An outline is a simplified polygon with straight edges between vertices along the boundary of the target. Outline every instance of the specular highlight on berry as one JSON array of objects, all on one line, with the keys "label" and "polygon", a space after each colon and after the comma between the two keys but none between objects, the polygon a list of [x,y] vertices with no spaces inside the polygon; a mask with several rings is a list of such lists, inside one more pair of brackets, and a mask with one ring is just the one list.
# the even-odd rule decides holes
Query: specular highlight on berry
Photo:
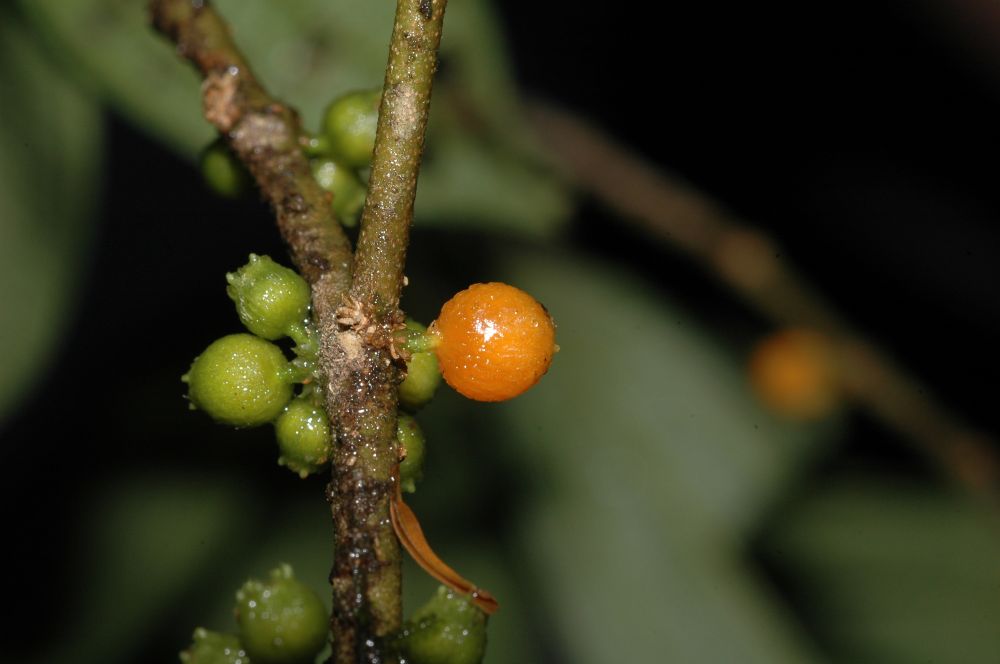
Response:
[{"label": "specular highlight on berry", "polygon": [[443,306],[439,316],[428,330],[440,339],[435,349],[443,377],[450,386],[468,398],[481,401],[501,401],[518,396],[536,384],[547,371],[556,351],[554,322],[546,309],[528,293],[503,282],[475,284],[457,294]]},{"label": "specular highlight on berry", "polygon": [[328,614],[320,598],[306,585],[295,579],[291,565],[283,564],[272,571],[266,581],[251,579],[236,593],[236,619],[240,629],[241,642],[254,664],[293,664],[311,662],[327,642]]}]

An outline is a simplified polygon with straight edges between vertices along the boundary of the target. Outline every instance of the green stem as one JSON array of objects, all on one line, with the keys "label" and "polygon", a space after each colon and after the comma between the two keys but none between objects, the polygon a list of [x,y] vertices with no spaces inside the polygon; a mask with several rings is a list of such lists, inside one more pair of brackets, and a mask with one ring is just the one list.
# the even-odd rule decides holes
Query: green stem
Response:
[{"label": "green stem", "polygon": [[436,66],[446,0],[398,0],[380,111],[367,198],[361,221],[361,229],[356,250],[356,268],[351,290],[356,300],[373,302],[375,315],[382,319],[397,308],[403,280],[403,270],[430,101],[433,76]]},{"label": "green stem", "polygon": [[382,651],[381,642],[401,628],[401,552],[389,519],[389,503],[394,491],[399,458],[396,437],[397,386],[401,374],[388,349],[405,318],[398,307],[419,169],[446,0],[399,0],[391,41],[366,203],[363,211],[350,293],[356,325],[340,333],[339,356],[327,358],[326,363],[349,367],[341,378],[337,404],[328,393],[328,407],[338,409],[339,434],[330,489],[331,507],[336,533],[334,567],[331,580],[335,589],[332,625],[335,662],[390,661],[393,654]]}]

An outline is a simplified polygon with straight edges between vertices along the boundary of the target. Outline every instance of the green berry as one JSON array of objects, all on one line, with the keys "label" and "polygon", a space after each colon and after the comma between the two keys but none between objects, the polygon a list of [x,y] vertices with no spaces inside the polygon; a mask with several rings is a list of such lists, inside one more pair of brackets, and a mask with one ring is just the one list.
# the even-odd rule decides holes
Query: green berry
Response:
[{"label": "green berry", "polygon": [[485,655],[487,616],[466,597],[441,586],[428,602],[413,614],[404,632],[403,649],[412,664],[479,664]]},{"label": "green berry", "polygon": [[405,452],[405,457],[400,463],[399,468],[401,489],[409,493],[415,492],[415,483],[423,478],[423,462],[425,454],[425,437],[418,423],[412,416],[400,413],[397,420],[397,440],[402,452]]},{"label": "green berry", "polygon": [[179,656],[181,661],[185,664],[249,664],[250,660],[239,639],[236,635],[214,632],[198,627],[194,632],[192,645],[185,651],[181,652]]},{"label": "green berry", "polygon": [[381,95],[381,89],[375,90],[353,92],[335,99],[327,108],[324,117],[323,126],[332,156],[351,168],[361,168],[369,165],[373,152]]},{"label": "green berry", "polygon": [[227,198],[237,198],[245,194],[251,189],[252,179],[249,173],[243,165],[232,153],[224,141],[220,137],[208,145],[202,152],[200,156],[200,167],[204,181],[209,188],[218,195]]},{"label": "green berry", "polygon": [[441,375],[436,354],[430,350],[430,346],[435,339],[433,335],[426,334],[426,327],[408,318],[406,325],[408,338],[406,344],[413,352],[407,364],[407,375],[398,388],[400,405],[407,410],[416,411],[430,401],[434,395],[441,381]]},{"label": "green berry", "polygon": [[351,227],[356,226],[364,205],[367,193],[367,189],[356,173],[349,168],[331,159],[317,159],[312,162],[313,173],[319,185],[333,195],[332,207],[341,223],[345,226]]},{"label": "green berry", "polygon": [[278,264],[268,257],[250,254],[249,262],[236,271],[225,275],[228,283],[227,293],[236,306],[239,317],[246,328],[255,335],[272,340],[291,335],[305,324],[310,306],[310,288],[302,277],[291,269]]},{"label": "green berry", "polygon": [[236,594],[236,617],[240,630],[242,643],[255,664],[297,664],[301,662],[311,662],[326,644],[328,628],[328,614],[319,597],[309,588],[294,578],[291,566],[283,564],[272,571],[267,581],[248,580]]},{"label": "green berry", "polygon": [[289,381],[290,365],[280,349],[275,345],[249,334],[234,334],[217,339],[195,359],[189,371],[182,379],[188,386],[188,395],[193,406],[203,410],[216,421],[239,427],[256,426],[274,420],[282,411],[292,396],[292,388]]},{"label": "green berry", "polygon": [[329,460],[332,448],[329,421],[324,411],[314,406],[309,398],[302,397],[292,400],[275,422],[275,431],[280,451],[279,464],[287,467],[304,478],[322,468]]}]

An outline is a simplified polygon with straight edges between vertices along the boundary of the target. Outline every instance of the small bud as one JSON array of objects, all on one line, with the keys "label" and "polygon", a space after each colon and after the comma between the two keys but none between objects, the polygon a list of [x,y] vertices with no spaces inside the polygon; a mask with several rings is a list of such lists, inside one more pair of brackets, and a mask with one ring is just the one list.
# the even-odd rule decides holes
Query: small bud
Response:
[{"label": "small bud", "polygon": [[361,168],[369,165],[373,153],[381,96],[381,89],[349,93],[336,99],[330,104],[325,112],[323,126],[329,145],[330,155],[352,168]]},{"label": "small bud", "polygon": [[236,635],[213,632],[199,627],[194,632],[192,645],[186,650],[179,654],[180,661],[185,664],[250,664],[250,660]]},{"label": "small bud", "polygon": [[205,183],[214,193],[225,198],[237,198],[245,194],[251,189],[252,179],[249,173],[243,165],[232,153],[222,139],[218,138],[207,146],[202,152],[199,159],[201,172]]},{"label": "small bud", "polygon": [[487,616],[466,597],[441,586],[428,602],[413,614],[404,631],[402,648],[411,664],[479,664],[485,655]]},{"label": "small bud", "polygon": [[283,564],[272,571],[267,581],[248,580],[236,594],[236,619],[240,629],[242,643],[255,664],[293,664],[312,661],[327,642],[328,614],[319,597],[309,588],[294,578],[291,566]]},{"label": "small bud", "polygon": [[228,283],[227,293],[235,304],[241,321],[249,331],[263,338],[273,340],[289,336],[303,326],[308,314],[310,303],[310,288],[302,277],[291,269],[278,264],[268,257],[250,254],[249,262],[236,271],[225,275]]},{"label": "small bud", "polygon": [[416,482],[421,480],[423,476],[423,462],[425,454],[425,437],[418,423],[412,416],[400,413],[397,419],[397,439],[401,453],[405,453],[405,457],[399,464],[400,482],[402,490],[411,493],[415,492]]},{"label": "small bud", "polygon": [[319,159],[312,162],[313,174],[320,186],[332,194],[332,208],[342,224],[347,227],[356,226],[365,203],[367,188],[357,175],[349,168],[333,160],[327,159]]},{"label": "small bud", "polygon": [[216,421],[239,427],[256,426],[274,420],[282,411],[292,396],[292,388],[289,382],[290,366],[282,351],[275,345],[249,334],[234,334],[217,339],[195,359],[189,371],[181,379],[188,384],[188,395],[193,406],[203,410]]},{"label": "small bud", "polygon": [[437,336],[426,333],[426,327],[411,319],[407,319],[406,324],[408,338],[407,345],[409,349],[421,349],[413,353],[407,363],[407,375],[398,388],[400,405],[407,410],[417,411],[432,399],[441,381],[441,374],[436,356],[430,346],[437,341]]},{"label": "small bud", "polygon": [[306,396],[292,400],[275,422],[275,431],[280,451],[278,463],[297,473],[303,478],[321,469],[329,460],[332,447],[329,421],[324,411],[314,406]]}]

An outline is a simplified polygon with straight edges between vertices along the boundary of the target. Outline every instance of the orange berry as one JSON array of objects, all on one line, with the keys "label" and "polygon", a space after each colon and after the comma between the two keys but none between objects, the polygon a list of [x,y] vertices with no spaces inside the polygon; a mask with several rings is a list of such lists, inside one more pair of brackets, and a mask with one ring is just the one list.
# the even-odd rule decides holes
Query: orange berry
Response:
[{"label": "orange berry", "polygon": [[751,354],[749,365],[750,381],[755,392],[765,405],[779,414],[796,419],[816,419],[827,415],[836,407],[840,396],[833,350],[828,339],[819,333],[803,329],[787,329],[772,334],[758,343]]},{"label": "orange berry", "polygon": [[495,282],[473,285],[457,294],[443,306],[439,316],[428,330],[440,339],[435,349],[444,379],[451,387],[468,398],[480,401],[501,401],[515,397],[535,385],[548,369],[555,351],[555,325],[545,308],[529,294],[510,285]]}]

